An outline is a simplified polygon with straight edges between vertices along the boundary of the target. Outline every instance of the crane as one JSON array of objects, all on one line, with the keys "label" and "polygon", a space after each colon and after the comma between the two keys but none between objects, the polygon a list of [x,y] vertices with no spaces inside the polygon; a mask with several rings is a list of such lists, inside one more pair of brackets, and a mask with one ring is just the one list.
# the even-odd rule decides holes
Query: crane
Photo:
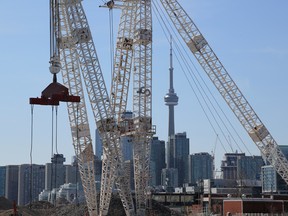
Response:
[{"label": "crane", "polygon": [[177,0],[160,0],[167,13],[178,32],[195,57],[226,102],[260,151],[263,158],[271,164],[288,185],[288,161],[272,136],[255,112],[218,58],[198,28]]},{"label": "crane", "polygon": [[[133,82],[133,106],[134,118],[128,122],[132,126],[128,130],[134,144],[134,167],[136,191],[136,209],[137,215],[145,215],[147,196],[146,189],[148,188],[149,174],[150,141],[153,133],[151,116],[152,70],[152,34],[151,1],[123,1],[122,12],[115,58],[110,97],[109,97],[88,23],[80,0],[50,0],[50,43],[51,49],[50,70],[53,75],[53,85],[43,91],[41,98],[30,98],[30,104],[59,105],[59,101],[66,101],[72,136],[73,144],[78,163],[82,183],[90,216],[108,214],[109,205],[114,184],[118,190],[126,215],[135,215],[133,202],[128,180],[128,171],[123,165],[120,143],[120,135],[127,135],[127,118],[123,119],[121,115],[126,109],[128,89],[130,78],[131,62],[134,61]],[[97,194],[95,182],[94,155],[82,79],[86,88],[96,124],[102,139],[103,149],[102,172],[99,211],[97,201]],[[57,83],[56,74],[61,70],[64,85]],[[107,2],[107,7],[112,7],[115,1]],[[129,19],[130,23],[126,24]]]},{"label": "crane", "polygon": [[[78,70],[82,72],[83,77],[94,116],[95,121],[101,137],[103,145],[102,175],[101,180],[99,215],[107,215],[113,186],[115,182],[127,215],[134,215],[134,210],[133,201],[128,182],[122,161],[122,153],[120,147],[120,136],[115,117],[111,105],[98,58],[96,52],[92,37],[84,11],[80,1],[63,1],[63,17],[66,17],[66,24],[62,27],[65,36],[64,41],[68,38],[73,42],[69,44],[67,49],[63,49],[63,62],[67,61],[71,53],[76,51],[76,61],[71,60],[70,63],[75,64],[70,70],[66,70],[66,74],[63,74],[63,80],[67,75],[74,77],[76,73],[75,66],[78,66]],[[76,131],[81,125],[81,131],[88,131],[89,126],[87,122],[76,122],[73,118],[77,112],[77,107],[70,107],[69,117],[72,131]],[[94,205],[90,210],[90,215],[96,215],[97,207],[96,194],[90,193],[91,187],[88,186],[86,192],[86,199]],[[67,83],[73,91],[75,82],[67,77]],[[83,176],[83,179],[91,181],[91,176]],[[81,80],[77,80],[76,85],[80,86]],[[93,152],[92,146],[88,152]],[[81,113],[85,114],[84,107]],[[77,145],[77,139],[75,144]],[[84,149],[84,154],[86,153]]]},{"label": "crane", "polygon": [[[95,181],[94,158],[93,148],[83,88],[82,80],[83,78],[94,116],[95,121],[102,139],[103,145],[103,163],[100,198],[99,215],[107,215],[113,186],[116,183],[126,214],[129,215],[134,215],[134,208],[130,190],[128,187],[125,171],[123,168],[122,157],[119,142],[119,131],[113,113],[94,44],[87,20],[80,0],[71,1],[69,0],[50,0],[50,43],[51,49],[50,70],[53,75],[53,83],[48,86],[42,93],[41,98],[30,98],[30,104],[55,105],[59,105],[59,101],[67,101],[67,105],[73,143],[77,159],[82,183],[90,216],[98,215],[97,195]],[[61,69],[64,86],[56,82],[56,75]],[[71,95],[69,95],[67,85]]]},{"label": "crane", "polygon": [[[128,135],[121,125],[126,129],[125,122],[120,116],[126,109],[128,89],[130,79],[131,61],[133,59],[134,66],[133,77],[133,109],[134,117],[131,122],[133,126],[129,129],[129,134],[132,138],[133,145],[134,172],[136,204],[136,211],[137,215],[145,215],[147,196],[146,190],[149,182],[149,171],[150,141],[153,133],[152,128],[151,112],[152,100],[152,32],[151,1],[124,1],[120,22],[112,80],[110,100],[109,99],[90,31],[80,1],[63,1],[63,17],[66,17],[67,23],[62,28],[66,36],[62,39],[73,41],[67,46],[61,46],[69,49],[63,49],[63,62],[67,61],[75,49],[77,51],[78,61],[69,61],[79,63],[84,79],[97,127],[102,138],[103,146],[102,172],[99,215],[106,215],[108,212],[113,184],[116,183],[126,214],[127,215],[134,215],[134,208],[128,181],[128,172],[123,165],[120,144],[121,130],[123,135]],[[75,76],[76,64],[70,71],[66,69],[67,73],[63,75],[63,79],[69,81],[66,83],[72,91],[76,81],[66,78],[68,75]],[[70,107],[70,123],[73,132],[77,124],[73,118],[77,112],[77,107]],[[85,131],[90,127],[86,124],[78,123],[77,129],[80,125]],[[111,8],[114,4],[113,1],[106,5]],[[97,203],[91,197],[92,195],[87,197],[95,203]],[[75,94],[80,95],[75,89]],[[92,179],[86,176],[83,177],[87,179]],[[132,47],[135,55],[132,55]],[[80,86],[80,80],[76,86]],[[73,49],[69,46],[73,44]]]},{"label": "crane", "polygon": [[[150,148],[151,137],[155,132],[155,127],[152,126],[152,94],[152,27],[151,0],[146,1],[110,1],[106,3],[107,7],[111,9],[115,7],[122,9],[118,31],[112,78],[110,97],[112,106],[113,113],[115,113],[117,122],[120,128],[120,136],[130,136],[133,144],[133,153],[134,175],[135,186],[136,210],[136,215],[145,215],[146,210],[149,198],[149,191],[148,187],[149,181],[149,170]],[[123,114],[126,110],[132,65],[133,63],[133,119],[123,118]]]}]

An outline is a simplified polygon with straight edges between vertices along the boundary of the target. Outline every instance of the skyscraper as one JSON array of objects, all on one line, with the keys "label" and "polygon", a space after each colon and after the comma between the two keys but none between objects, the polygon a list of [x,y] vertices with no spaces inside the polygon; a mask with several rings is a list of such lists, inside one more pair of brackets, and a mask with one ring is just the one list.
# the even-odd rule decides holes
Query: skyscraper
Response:
[{"label": "skyscraper", "polygon": [[151,172],[152,180],[151,184],[157,186],[157,185],[161,185],[161,170],[165,168],[165,141],[159,140],[158,137],[153,137],[151,144],[151,156],[150,158],[151,162],[153,165],[151,169]]},{"label": "skyscraper", "polygon": [[6,166],[0,166],[0,197],[3,196],[5,196],[5,190],[6,186],[5,188],[6,182]]},{"label": "skyscraper", "polygon": [[17,165],[7,165],[6,168],[6,184],[5,193],[5,197],[11,201],[13,201],[17,202],[18,198],[18,180],[19,166]]},{"label": "skyscraper", "polygon": [[[279,193],[288,193],[288,186],[287,184],[280,175],[276,172],[275,167],[269,164],[267,165],[262,167],[262,192],[266,193],[270,193],[274,192]],[[286,158],[287,160],[288,158],[288,145],[279,145],[279,147],[282,152]]]},{"label": "skyscraper", "polygon": [[95,132],[95,154],[100,160],[101,158],[103,153],[102,140],[99,133],[98,129],[96,129]]},{"label": "skyscraper", "polygon": [[170,47],[170,66],[169,71],[170,75],[169,80],[170,80],[169,91],[164,97],[165,103],[169,108],[169,116],[168,135],[168,139],[166,157],[166,167],[169,168],[174,168],[175,164],[175,160],[173,152],[175,143],[174,143],[172,139],[171,139],[174,134],[175,136],[175,132],[174,113],[174,108],[178,103],[178,97],[174,90],[173,83],[173,67],[172,48],[172,38],[171,36]]},{"label": "skyscraper", "polygon": [[65,175],[66,169],[63,163],[65,162],[65,158],[64,158],[63,154],[54,154],[53,158],[51,158],[51,162],[53,163],[47,163],[45,166],[45,189],[48,190],[52,190],[53,188],[57,188],[61,185],[65,183]]},{"label": "skyscraper", "polygon": [[189,140],[187,137],[186,132],[182,132],[184,133],[177,133],[170,139],[172,140],[174,139],[175,146],[174,147],[174,158],[175,164],[174,168],[178,169],[178,180],[179,186],[182,186],[183,184],[188,182],[188,178],[187,171],[188,164],[189,146]]},{"label": "skyscraper", "polygon": [[225,153],[224,158],[225,159],[221,161],[221,170],[223,173],[223,179],[237,179],[237,162],[238,158],[245,156],[245,153],[239,153],[235,152],[237,153]]},{"label": "skyscraper", "polygon": [[19,165],[18,190],[18,205],[25,205],[29,203],[30,202],[38,200],[38,196],[41,191],[45,188],[45,166],[43,165],[39,165],[33,164],[31,170],[31,165],[29,164],[21,164],[23,165]]},{"label": "skyscraper", "polygon": [[197,181],[205,179],[212,179],[213,177],[213,156],[206,152],[201,152],[203,153],[199,153],[193,154],[188,156],[188,183],[193,183],[194,185]]}]

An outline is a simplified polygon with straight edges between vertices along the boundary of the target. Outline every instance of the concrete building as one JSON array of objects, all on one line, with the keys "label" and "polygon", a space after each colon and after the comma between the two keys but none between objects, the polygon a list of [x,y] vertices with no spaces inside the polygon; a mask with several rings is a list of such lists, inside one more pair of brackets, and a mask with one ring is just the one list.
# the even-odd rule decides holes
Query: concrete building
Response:
[{"label": "concrete building", "polygon": [[65,175],[66,169],[63,163],[65,162],[65,158],[64,158],[63,154],[54,154],[53,158],[51,158],[51,163],[47,163],[45,166],[45,190],[49,190],[50,192],[53,188],[57,188],[65,183]]},{"label": "concrete building", "polygon": [[123,156],[123,161],[129,160],[133,160],[133,145],[131,137],[127,136],[124,136],[120,138],[121,143],[121,147]]},{"label": "concrete building", "polygon": [[261,156],[244,156],[237,159],[237,179],[240,180],[261,180],[261,168],[264,164],[264,162]]},{"label": "concrete building", "polygon": [[273,165],[267,165],[262,167],[262,192],[265,193],[276,193],[278,190],[278,185],[279,179],[278,181],[279,176],[281,178],[277,173]]},{"label": "concrete building", "polygon": [[175,134],[174,112],[174,108],[178,103],[178,97],[174,90],[173,83],[173,71],[172,44],[172,39],[171,37],[170,48],[170,59],[169,78],[169,92],[165,95],[164,99],[165,103],[169,108],[169,115],[168,134],[168,138],[166,156],[166,168],[175,168],[175,157],[174,153],[175,145],[174,141],[172,138]]},{"label": "concrete building", "polygon": [[151,185],[156,186],[161,185],[161,172],[165,167],[165,141],[159,140],[158,137],[153,137],[151,144],[151,153],[150,160],[153,165],[154,170],[150,168],[151,172],[151,176],[154,181],[151,182]]},{"label": "concrete building", "polygon": [[237,153],[226,153],[224,156],[224,160],[221,161],[221,170],[223,175],[223,179],[232,179],[236,180],[237,178],[237,162],[238,158],[245,156],[245,153],[239,153],[235,152]]},{"label": "concrete building", "polygon": [[183,186],[183,184],[188,182],[188,174],[187,169],[188,165],[189,145],[189,140],[186,135],[186,132],[182,132],[184,133],[178,133],[171,139],[174,139],[175,145],[175,151],[174,149],[175,155],[175,166],[174,168],[178,169],[178,186]]},{"label": "concrete building", "polygon": [[178,169],[172,168],[164,168],[166,169],[162,169],[161,178],[161,184],[163,185],[167,192],[174,192],[174,188],[175,188],[179,185],[178,180]]},{"label": "concrete building", "polygon": [[[284,194],[288,194],[288,185],[276,171],[274,167],[271,165],[267,165],[262,167],[262,192],[265,193],[269,193],[267,194],[273,193]],[[287,160],[288,158],[288,145],[279,145],[279,147],[286,158]]]},{"label": "concrete building", "polygon": [[0,197],[3,196],[5,196],[6,180],[6,166],[0,166]]},{"label": "concrete building", "polygon": [[102,144],[102,140],[99,133],[98,129],[96,129],[95,132],[95,155],[100,159],[102,158],[103,150]]},{"label": "concrete building", "polygon": [[196,153],[188,156],[188,183],[195,184],[195,183],[204,179],[212,179],[213,177],[213,156],[207,153],[208,152],[205,152],[201,153]]},{"label": "concrete building", "polygon": [[8,200],[17,202],[18,198],[18,180],[19,166],[17,165],[7,165],[6,168],[6,181],[5,196]]},{"label": "concrete building", "polygon": [[221,170],[223,175],[223,179],[232,179],[240,181],[249,180],[253,180],[260,181],[261,179],[261,168],[264,164],[264,162],[261,156],[245,156],[245,153],[226,153],[224,157],[225,157],[221,164]]},{"label": "concrete building", "polygon": [[18,186],[18,205],[25,205],[31,202],[38,200],[38,196],[41,191],[45,188],[45,166],[43,165],[37,165],[33,164],[31,168],[31,164],[21,164],[23,165],[19,165]]}]

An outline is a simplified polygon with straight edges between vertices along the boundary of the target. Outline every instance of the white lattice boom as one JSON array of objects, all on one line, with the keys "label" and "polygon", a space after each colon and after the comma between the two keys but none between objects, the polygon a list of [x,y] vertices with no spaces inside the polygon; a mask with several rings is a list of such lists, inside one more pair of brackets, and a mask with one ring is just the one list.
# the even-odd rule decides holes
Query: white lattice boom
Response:
[{"label": "white lattice boom", "polygon": [[204,70],[229,106],[254,142],[259,149],[263,157],[272,165],[273,165],[278,173],[288,185],[288,161],[267,129],[248,102],[228,73],[208,43],[195,24],[178,2],[177,0],[161,0],[162,4],[179,33]]}]

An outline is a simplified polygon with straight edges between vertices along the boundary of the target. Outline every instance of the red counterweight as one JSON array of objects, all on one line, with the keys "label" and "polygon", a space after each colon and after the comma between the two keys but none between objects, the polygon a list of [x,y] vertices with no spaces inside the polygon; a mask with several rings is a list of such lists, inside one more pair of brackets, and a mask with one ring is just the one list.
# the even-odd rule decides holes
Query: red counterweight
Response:
[{"label": "red counterweight", "polygon": [[50,84],[42,91],[41,98],[30,98],[30,104],[45,105],[59,105],[59,103],[60,101],[65,102],[80,102],[80,97],[78,96],[69,95],[69,91],[68,88],[61,84],[57,82],[55,76],[57,75],[53,74],[55,75],[52,83]]}]

